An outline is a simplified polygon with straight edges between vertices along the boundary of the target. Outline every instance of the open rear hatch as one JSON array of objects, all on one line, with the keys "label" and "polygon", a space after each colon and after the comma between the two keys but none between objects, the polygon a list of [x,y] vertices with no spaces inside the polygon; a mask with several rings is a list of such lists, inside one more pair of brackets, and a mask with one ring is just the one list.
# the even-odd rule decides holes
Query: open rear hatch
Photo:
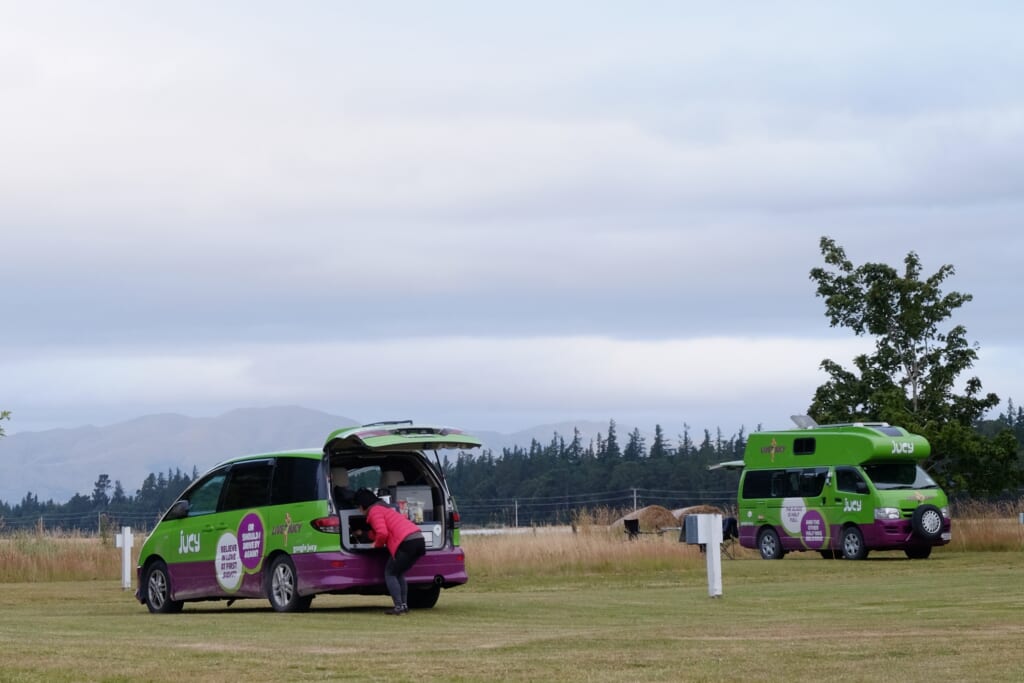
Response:
[{"label": "open rear hatch", "polygon": [[482,441],[455,428],[415,425],[410,421],[399,422],[384,422],[336,430],[328,436],[324,448],[327,453],[344,451],[351,449],[363,449],[375,451],[433,451],[445,449],[468,449],[482,446]]}]

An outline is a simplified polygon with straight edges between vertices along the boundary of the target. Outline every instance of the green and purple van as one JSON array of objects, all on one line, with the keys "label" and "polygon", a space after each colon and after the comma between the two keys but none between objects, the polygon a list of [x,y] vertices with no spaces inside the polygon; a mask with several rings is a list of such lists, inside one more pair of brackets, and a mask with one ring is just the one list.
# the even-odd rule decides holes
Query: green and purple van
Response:
[{"label": "green and purple van", "polygon": [[794,416],[801,429],[752,433],[747,442],[743,462],[730,464],[743,467],[738,494],[738,537],[742,547],[757,548],[764,559],[778,559],[792,551],[815,551],[828,558],[864,559],[871,550],[901,550],[911,559],[927,559],[933,548],[951,542],[951,522],[946,494],[919,464],[931,453],[927,439],[886,423],[858,423],[819,426],[806,416]]},{"label": "green and purple van", "polygon": [[139,582],[137,597],[153,613],[180,612],[185,602],[265,597],[276,611],[304,611],[318,594],[387,594],[382,575],[387,552],[373,547],[357,531],[365,528],[365,519],[351,501],[352,489],[369,487],[417,524],[426,539],[427,551],[407,573],[410,608],[433,608],[441,591],[467,582],[464,552],[460,546],[459,515],[445,479],[438,451],[448,449],[466,450],[482,446],[479,440],[457,429],[422,426],[407,421],[378,423],[331,432],[322,449],[296,450],[238,457],[219,464],[193,482],[171,506],[141,547],[137,570]]}]

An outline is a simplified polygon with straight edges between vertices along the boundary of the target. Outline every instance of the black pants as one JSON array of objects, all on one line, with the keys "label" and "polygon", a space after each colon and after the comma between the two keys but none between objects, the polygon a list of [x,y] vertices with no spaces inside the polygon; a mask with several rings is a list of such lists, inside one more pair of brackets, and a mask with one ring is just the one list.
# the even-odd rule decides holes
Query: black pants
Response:
[{"label": "black pants", "polygon": [[408,588],[404,575],[413,565],[417,560],[425,554],[425,540],[419,532],[409,535],[398,547],[395,556],[388,559],[384,573],[386,585],[396,607],[407,605]]}]

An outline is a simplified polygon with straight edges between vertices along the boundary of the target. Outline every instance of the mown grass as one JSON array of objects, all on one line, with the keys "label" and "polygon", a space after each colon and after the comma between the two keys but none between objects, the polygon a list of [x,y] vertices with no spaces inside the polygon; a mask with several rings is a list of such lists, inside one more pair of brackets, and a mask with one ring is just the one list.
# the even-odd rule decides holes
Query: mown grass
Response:
[{"label": "mown grass", "polygon": [[[1024,553],[942,552],[925,561],[908,561],[890,553],[864,562],[725,560],[722,598],[708,598],[703,558],[676,544],[677,563],[662,569],[625,564],[612,570],[554,574],[535,577],[473,578],[467,586],[444,592],[437,607],[398,618],[384,617],[382,598],[337,596],[318,597],[307,614],[276,614],[262,601],[190,604],[182,615],[152,616],[114,581],[37,582],[0,585],[0,635],[4,643],[0,681],[221,681],[225,680],[564,681],[841,681],[896,680],[1017,681],[1024,670],[1024,581]],[[642,554],[644,544],[620,544]]]},{"label": "mown grass", "polygon": [[578,523],[576,532],[540,529],[516,536],[465,536],[471,583],[443,594],[437,607],[397,618],[383,616],[387,601],[382,597],[320,596],[306,614],[277,614],[262,600],[189,604],[180,615],[153,616],[120,586],[120,551],[108,540],[26,534],[0,540],[0,681],[84,681],[363,680],[660,681],[899,680],[1018,681],[1024,668],[1024,535],[1014,515],[1008,524],[954,522],[954,541],[924,561],[907,561],[901,553],[874,553],[864,562],[826,561],[809,552],[766,563],[749,550],[723,561],[723,597],[708,598],[705,559],[695,547],[677,543],[675,534],[645,535],[633,542],[602,524]]}]

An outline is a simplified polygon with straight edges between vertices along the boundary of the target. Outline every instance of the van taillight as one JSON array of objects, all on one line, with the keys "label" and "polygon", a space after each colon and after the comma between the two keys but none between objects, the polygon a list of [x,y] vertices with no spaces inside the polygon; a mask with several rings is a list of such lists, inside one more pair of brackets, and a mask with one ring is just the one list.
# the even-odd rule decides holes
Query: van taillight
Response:
[{"label": "van taillight", "polygon": [[450,517],[451,523],[451,527],[454,529],[460,527],[460,516],[457,511],[451,513]]},{"label": "van taillight", "polygon": [[319,532],[339,534],[340,532],[340,519],[336,516],[328,516],[314,519],[309,523]]}]

